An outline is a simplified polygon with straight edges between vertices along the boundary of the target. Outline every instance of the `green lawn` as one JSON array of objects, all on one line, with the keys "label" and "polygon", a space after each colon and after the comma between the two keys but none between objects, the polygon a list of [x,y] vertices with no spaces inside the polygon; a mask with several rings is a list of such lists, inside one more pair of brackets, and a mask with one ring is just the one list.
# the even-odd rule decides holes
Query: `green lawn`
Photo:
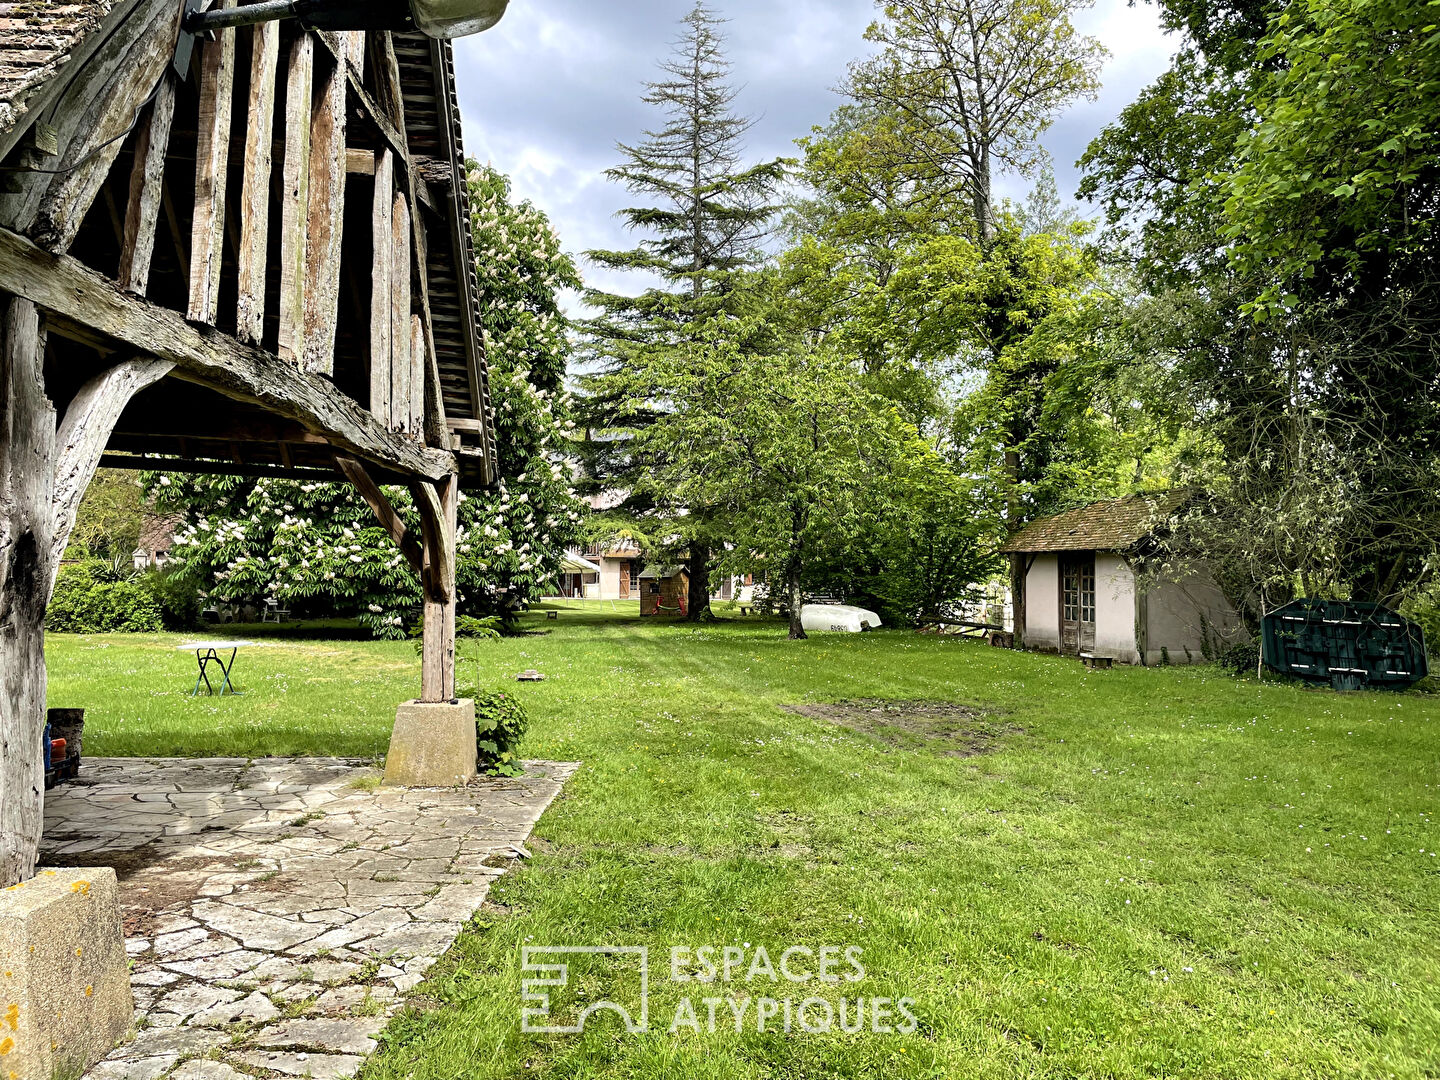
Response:
[{"label": "green lawn", "polygon": [[[368,1079],[478,1077],[1435,1077],[1440,1066],[1440,861],[1437,696],[1316,691],[1233,679],[1202,669],[1085,671],[1076,663],[895,631],[788,643],[779,625],[752,617],[702,629],[646,623],[594,602],[529,625],[554,631],[482,646],[481,684],[514,686],[535,717],[525,754],[586,763],[538,827],[534,859],[506,879],[422,992],[421,1007],[395,1020]],[[418,664],[410,644],[276,640],[241,653],[242,699],[188,699],[194,659],[174,649],[180,638],[50,638],[52,704],[87,705],[87,754],[383,753],[395,704],[418,686]],[[525,945],[650,945],[650,1033],[626,1035],[613,1015],[592,1019],[583,1037],[520,1034],[520,948]],[[913,997],[920,1028],[912,1034],[832,1033],[757,1031],[751,1008],[738,1035],[725,1004],[715,1034],[666,1031],[683,996],[693,1000],[703,1029],[706,997]],[[864,981],[828,986],[736,981],[727,986],[671,983],[667,950],[702,945],[770,949],[854,945],[863,949]],[[965,740],[913,734],[890,741],[782,710],[780,705],[854,698],[946,699],[978,708],[987,754],[955,756]],[[632,992],[632,969],[620,960],[577,961],[556,1010]],[[532,665],[549,679],[519,686],[507,680]]]}]

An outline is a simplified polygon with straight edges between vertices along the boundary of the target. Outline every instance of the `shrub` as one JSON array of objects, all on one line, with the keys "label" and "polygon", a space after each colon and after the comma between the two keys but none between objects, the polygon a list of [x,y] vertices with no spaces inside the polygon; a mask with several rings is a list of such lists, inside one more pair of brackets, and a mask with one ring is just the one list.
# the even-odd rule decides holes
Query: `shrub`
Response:
[{"label": "shrub", "polygon": [[1214,662],[1221,667],[1239,675],[1255,672],[1260,663],[1261,649],[1261,639],[1257,636],[1219,647],[1214,654]]},{"label": "shrub", "polygon": [[58,581],[47,612],[47,628],[55,632],[88,633],[123,632],[139,633],[158,632],[164,628],[162,605],[147,575],[118,576],[114,566],[99,560],[87,560],[64,569]]},{"label": "shrub", "polygon": [[202,605],[198,582],[184,571],[168,574],[160,570],[152,570],[143,577],[160,607],[165,630],[190,630],[198,624]]},{"label": "shrub", "polygon": [[501,629],[503,621],[500,617],[494,616],[479,618],[463,615],[457,615],[456,622],[456,631],[457,637],[487,640],[497,640],[502,636]]},{"label": "shrub", "polygon": [[504,691],[491,691],[475,695],[477,729],[477,756],[480,770],[496,775],[517,776],[524,772],[515,750],[529,725],[528,714],[523,704],[514,694]]}]

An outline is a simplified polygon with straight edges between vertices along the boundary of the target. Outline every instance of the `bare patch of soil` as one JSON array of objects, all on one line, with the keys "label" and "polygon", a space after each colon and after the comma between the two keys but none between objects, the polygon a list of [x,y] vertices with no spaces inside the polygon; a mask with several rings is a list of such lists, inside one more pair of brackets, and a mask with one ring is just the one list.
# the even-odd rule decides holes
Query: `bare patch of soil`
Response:
[{"label": "bare patch of soil", "polygon": [[786,711],[827,722],[876,739],[892,747],[911,749],[930,747],[948,756],[968,757],[994,752],[1003,737],[1019,733],[1021,729],[1016,725],[1001,722],[992,714],[953,702],[916,700],[858,699],[838,702],[782,706]]}]

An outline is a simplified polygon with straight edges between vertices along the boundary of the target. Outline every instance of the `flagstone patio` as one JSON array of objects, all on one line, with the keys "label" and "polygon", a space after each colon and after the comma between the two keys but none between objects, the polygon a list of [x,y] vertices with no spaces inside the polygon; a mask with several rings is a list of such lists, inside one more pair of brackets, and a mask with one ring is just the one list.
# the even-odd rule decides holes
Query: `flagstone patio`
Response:
[{"label": "flagstone patio", "polygon": [[114,866],[118,872],[136,1009],[136,1035],[88,1073],[95,1080],[231,1080],[246,1073],[331,1079],[352,1076],[377,1045],[375,1037],[484,900],[491,883],[521,856],[533,826],[579,765],[530,761],[522,779],[481,778],[462,790],[379,789],[379,772],[367,763],[336,759],[94,759],[83,766],[78,781],[47,793],[42,866]]}]

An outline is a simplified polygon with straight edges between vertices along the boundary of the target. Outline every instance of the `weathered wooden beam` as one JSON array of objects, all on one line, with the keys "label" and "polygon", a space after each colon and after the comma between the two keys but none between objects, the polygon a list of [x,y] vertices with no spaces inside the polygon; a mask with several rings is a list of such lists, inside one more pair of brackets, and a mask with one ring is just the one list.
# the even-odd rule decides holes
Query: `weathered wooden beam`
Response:
[{"label": "weathered wooden beam", "polygon": [[484,434],[485,426],[482,421],[466,419],[449,419],[447,423],[448,429],[453,432],[480,435]]},{"label": "weathered wooden beam", "polygon": [[413,222],[415,241],[416,264],[420,271],[416,276],[419,286],[418,304],[425,346],[425,362],[422,373],[421,393],[422,425],[416,428],[428,445],[450,448],[450,440],[446,425],[443,390],[434,342],[433,321],[428,284],[428,237],[423,214],[416,216]]},{"label": "weathered wooden beam", "polygon": [[328,375],[333,374],[335,341],[340,284],[346,160],[345,146],[347,69],[344,61],[324,63],[312,121],[308,211],[309,217],[304,298],[303,368],[307,371]]},{"label": "weathered wooden beam", "polygon": [[206,460],[108,452],[101,457],[99,464],[100,468],[233,476],[253,478],[273,478],[332,483],[338,482],[333,470],[304,467],[272,466],[248,463],[238,464],[232,460]]},{"label": "weathered wooden beam", "polygon": [[365,42],[359,46],[360,62],[343,41],[349,34],[318,30],[314,32],[320,46],[344,64],[351,102],[376,126],[383,142],[397,157],[397,167],[408,172],[409,164],[408,144],[404,137],[403,106],[398,71],[388,33],[374,32],[367,35],[372,65],[381,77],[377,80],[379,99],[363,85]]},{"label": "weathered wooden beam", "polygon": [[[235,58],[234,29],[218,30],[215,40],[204,43],[200,58],[198,131],[196,149],[194,208],[192,219],[188,315],[192,320],[213,325],[217,320],[224,237]],[[234,0],[222,0],[218,7],[234,7]]]},{"label": "weathered wooden beam", "polygon": [[279,25],[271,21],[252,27],[252,56],[247,113],[244,171],[241,200],[241,235],[238,252],[237,335],[242,342],[258,345],[262,341],[264,329],[273,132],[279,48]]},{"label": "weathered wooden beam", "polygon": [[412,244],[409,201],[403,192],[396,192],[393,200],[392,223],[392,264],[390,329],[391,387],[390,426],[392,430],[410,432],[411,368],[411,266]]},{"label": "weathered wooden beam", "polygon": [[[91,60],[115,35],[115,30],[144,23],[154,11],[174,7],[162,0],[123,0],[111,7],[99,25],[72,44],[60,62],[54,65],[48,78],[23,88],[13,86],[9,91],[12,114],[4,132],[0,134],[0,159],[8,156],[13,148],[38,143],[36,128],[30,126],[30,119],[56,111],[52,107],[70,91],[72,81],[91,67]],[[52,122],[53,141],[58,149],[59,135]]]},{"label": "weathered wooden beam", "polygon": [[285,110],[285,140],[280,257],[281,263],[278,354],[283,358],[300,364],[304,351],[305,294],[311,158],[311,117],[313,82],[313,34],[304,31],[295,39],[289,56]]},{"label": "weathered wooden beam", "polygon": [[372,248],[373,252],[370,343],[370,411],[380,423],[389,426],[391,393],[391,293],[393,273],[393,217],[394,201],[392,152],[387,149],[381,151],[376,160],[374,199],[372,210]]},{"label": "weathered wooden beam", "polygon": [[417,314],[411,316],[411,345],[410,352],[411,366],[409,379],[410,393],[410,410],[406,430],[417,437],[423,437],[425,419],[425,375],[427,363],[426,337],[421,317]]},{"label": "weathered wooden beam", "polygon": [[455,689],[454,655],[455,647],[455,558],[458,511],[458,477],[451,477],[438,484],[410,484],[420,516],[424,541],[424,570],[422,574],[424,593],[422,650],[422,700],[430,703],[452,699]]},{"label": "weathered wooden beam", "polygon": [[131,175],[118,277],[121,287],[142,296],[146,294],[163,191],[164,169],[175,102],[175,81],[166,71],[137,141]]},{"label": "weathered wooden beam", "polygon": [[369,175],[374,175],[376,171],[376,153],[370,150],[353,148],[347,148],[345,152],[345,170],[348,174]]},{"label": "weathered wooden beam", "polygon": [[67,408],[56,437],[56,465],[52,500],[54,525],[51,541],[51,590],[58,575],[61,559],[75,524],[77,511],[119,417],[135,394],[161,379],[175,367],[173,362],[146,357],[126,361],[97,375],[82,386]]},{"label": "weathered wooden beam", "polygon": [[0,888],[7,888],[33,877],[43,821],[42,735],[45,716],[46,683],[44,649],[44,616],[50,593],[50,538],[54,520],[51,509],[55,415],[45,393],[43,373],[44,334],[34,303],[17,296],[3,303],[0,348]]},{"label": "weathered wooden beam", "polygon": [[[383,135],[386,124],[397,134],[405,129],[404,103],[398,64],[394,50],[392,35],[388,32],[371,34],[368,43],[370,51],[369,62],[372,74],[372,84],[377,88],[374,98],[367,92],[360,100],[373,121],[381,125]],[[400,147],[408,158],[408,145],[400,138]]]},{"label": "weathered wooden beam", "polygon": [[175,376],[202,385],[234,399],[254,403],[325,438],[337,449],[406,475],[439,480],[457,468],[453,454],[419,446],[407,438],[387,432],[381,423],[327,380],[305,374],[271,354],[212,329],[193,326],[178,313],[121,291],[114,282],[71,257],[51,255],[9,230],[0,230],[0,290],[26,297],[43,308],[97,330],[146,353],[176,362]]},{"label": "weathered wooden beam", "polygon": [[45,158],[41,167],[55,172],[11,174],[22,180],[23,192],[6,203],[0,224],[25,232],[50,251],[67,251],[125,142],[115,137],[127,131],[137,112],[154,90],[171,59],[180,13],[178,3],[147,0],[122,21],[75,72],[57,101],[47,109],[46,116],[55,129],[59,158]]},{"label": "weathered wooden beam", "polygon": [[352,458],[337,454],[335,464],[365,500],[417,574],[422,574],[424,569],[423,551],[378,484],[373,480],[360,462]]}]

